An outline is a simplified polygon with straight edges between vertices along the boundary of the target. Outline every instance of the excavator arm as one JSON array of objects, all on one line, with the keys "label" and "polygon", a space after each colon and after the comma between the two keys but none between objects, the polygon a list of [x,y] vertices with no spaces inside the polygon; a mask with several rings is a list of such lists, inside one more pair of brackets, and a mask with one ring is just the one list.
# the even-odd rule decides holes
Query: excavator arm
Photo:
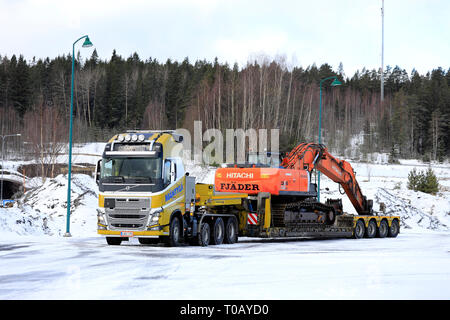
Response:
[{"label": "excavator arm", "polygon": [[293,149],[283,160],[281,164],[284,167],[289,169],[306,170],[311,173],[312,169],[317,169],[335,182],[340,184],[344,190],[359,215],[373,215],[373,201],[368,199],[363,195],[355,176],[352,166],[346,161],[337,159],[330,154],[325,146],[321,144],[309,143],[302,143]]}]

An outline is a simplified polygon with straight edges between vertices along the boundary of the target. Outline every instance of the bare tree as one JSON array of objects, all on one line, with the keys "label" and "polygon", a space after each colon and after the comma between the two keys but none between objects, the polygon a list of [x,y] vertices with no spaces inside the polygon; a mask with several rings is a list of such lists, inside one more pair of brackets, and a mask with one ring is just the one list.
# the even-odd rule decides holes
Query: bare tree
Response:
[{"label": "bare tree", "polygon": [[55,166],[57,159],[62,153],[66,146],[67,126],[63,118],[58,111],[59,108],[44,106],[41,98],[39,105],[35,110],[31,110],[26,113],[24,117],[24,133],[25,139],[29,145],[34,155],[36,162],[40,165],[42,178],[44,183],[47,176],[54,177],[55,170]]}]

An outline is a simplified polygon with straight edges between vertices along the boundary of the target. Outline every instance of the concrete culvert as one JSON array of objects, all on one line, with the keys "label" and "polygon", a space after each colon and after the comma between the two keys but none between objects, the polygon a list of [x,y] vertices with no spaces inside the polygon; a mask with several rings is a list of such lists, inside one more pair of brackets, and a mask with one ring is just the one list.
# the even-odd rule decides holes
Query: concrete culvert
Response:
[{"label": "concrete culvert", "polygon": [[[2,199],[12,199],[14,194],[15,194],[22,189],[22,183],[18,183],[17,181],[13,181],[9,180],[6,178],[4,178],[3,183],[3,189],[2,191],[0,190],[2,193]],[[1,176],[0,178],[0,184],[1,182]]]}]

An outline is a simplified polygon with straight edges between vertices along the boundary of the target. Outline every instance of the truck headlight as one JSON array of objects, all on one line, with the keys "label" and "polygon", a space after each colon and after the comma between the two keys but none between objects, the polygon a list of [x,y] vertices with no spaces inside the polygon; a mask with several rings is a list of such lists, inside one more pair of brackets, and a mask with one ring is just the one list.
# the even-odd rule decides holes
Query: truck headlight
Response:
[{"label": "truck headlight", "polygon": [[106,226],[107,224],[107,222],[104,209],[102,207],[101,209],[97,209],[97,212],[98,224],[101,224]]},{"label": "truck headlight", "polygon": [[163,210],[160,206],[159,208],[154,208],[150,210],[148,226],[156,225],[158,222],[160,217]]}]

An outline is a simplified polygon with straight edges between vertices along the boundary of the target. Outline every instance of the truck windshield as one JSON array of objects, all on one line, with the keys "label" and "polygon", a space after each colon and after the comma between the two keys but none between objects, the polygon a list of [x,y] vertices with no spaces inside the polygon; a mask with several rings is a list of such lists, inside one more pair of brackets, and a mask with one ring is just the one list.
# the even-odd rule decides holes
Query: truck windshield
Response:
[{"label": "truck windshield", "polygon": [[101,178],[103,182],[120,183],[150,183],[155,182],[156,179],[162,179],[161,160],[160,158],[117,157],[119,158],[103,158],[101,169]]}]

